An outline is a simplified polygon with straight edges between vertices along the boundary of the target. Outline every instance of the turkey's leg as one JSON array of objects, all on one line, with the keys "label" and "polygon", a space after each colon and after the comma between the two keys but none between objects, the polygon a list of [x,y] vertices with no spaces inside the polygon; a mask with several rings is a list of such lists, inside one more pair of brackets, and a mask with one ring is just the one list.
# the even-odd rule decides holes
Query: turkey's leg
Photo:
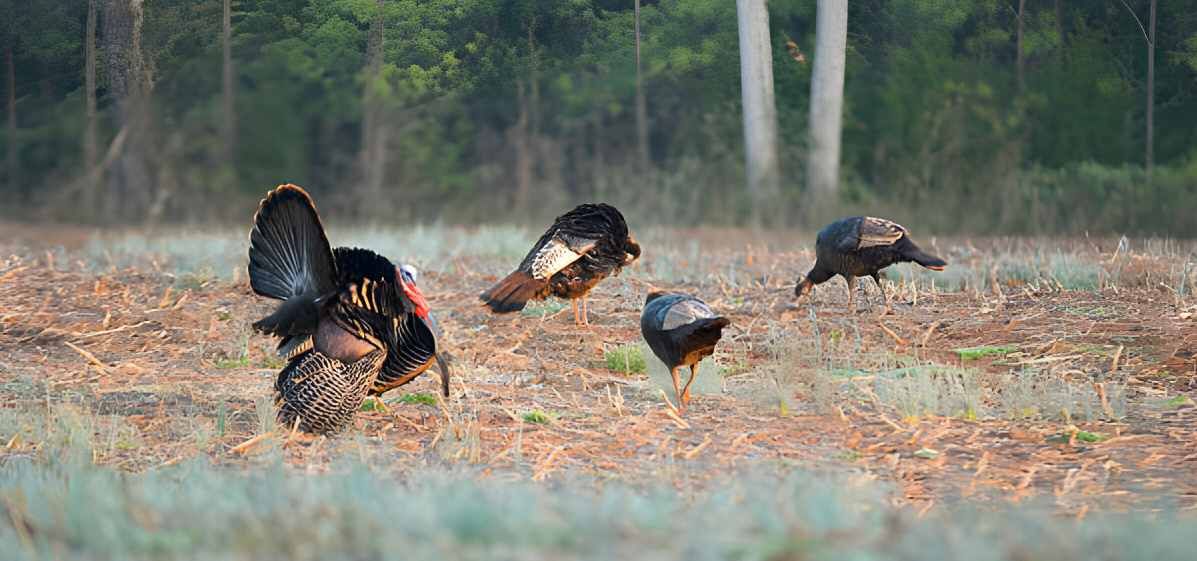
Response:
[{"label": "turkey's leg", "polygon": [[878,273],[874,273],[871,275],[880,292],[883,302],[883,307],[881,315],[886,315],[892,313],[892,309],[886,292],[882,284]]},{"label": "turkey's leg", "polygon": [[374,395],[367,398],[373,400],[375,405],[375,409],[380,409],[384,413],[388,415],[393,415],[386,403],[381,399],[381,395]]},{"label": "turkey's leg", "polygon": [[571,302],[573,310],[573,314],[575,322],[575,325],[581,325],[581,322],[579,314],[579,303],[577,299],[571,299]]},{"label": "turkey's leg", "polygon": [[588,298],[586,294],[581,297],[582,315],[582,325],[589,325],[588,316]]},{"label": "turkey's leg", "polygon": [[854,277],[849,275],[844,275],[843,277],[846,281],[848,292],[848,307],[851,312],[855,312],[856,308],[854,298]]},{"label": "turkey's leg", "polygon": [[682,411],[687,406],[690,399],[690,387],[696,377],[698,365],[697,363],[690,366],[691,373],[689,378],[682,391],[681,395]]},{"label": "turkey's leg", "polygon": [[677,403],[679,408],[685,408],[681,401],[681,397],[682,393],[680,387],[680,380],[678,372],[678,367],[675,366],[670,369]]}]

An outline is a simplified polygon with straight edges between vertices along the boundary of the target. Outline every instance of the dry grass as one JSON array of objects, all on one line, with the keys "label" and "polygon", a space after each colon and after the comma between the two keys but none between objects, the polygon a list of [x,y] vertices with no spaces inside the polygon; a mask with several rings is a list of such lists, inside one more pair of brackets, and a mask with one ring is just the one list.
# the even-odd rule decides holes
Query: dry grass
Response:
[{"label": "dry grass", "polygon": [[[219,246],[211,274],[179,271],[172,256],[191,252],[191,241],[172,250],[168,236],[156,236],[164,253],[98,260],[108,242],[50,251],[33,244],[5,248],[0,270],[0,457],[37,455],[53,446],[49,429],[66,410],[86,420],[96,463],[138,474],[198,458],[233,467],[281,460],[306,472],[328,472],[346,455],[388,473],[413,474],[448,465],[469,467],[489,476],[540,481],[572,476],[699,485],[756,464],[857,471],[893,484],[895,502],[934,509],[965,497],[993,501],[1046,499],[1065,512],[1150,506],[1162,497],[1190,509],[1197,494],[1190,464],[1197,455],[1197,412],[1187,398],[1197,390],[1197,302],[1190,246],[1075,240],[934,240],[961,281],[951,287],[916,269],[896,267],[888,283],[896,314],[877,319],[877,295],[871,286],[856,315],[846,311],[843,283],[820,285],[809,304],[791,306],[792,279],[810,265],[813,253],[791,233],[756,239],[730,231],[645,232],[643,262],[598,287],[591,301],[591,328],[575,328],[568,311],[493,317],[477,305],[475,295],[515,263],[519,250],[480,251],[477,231],[415,235],[411,252],[426,268],[421,278],[456,364],[451,398],[441,401],[395,399],[406,393],[437,395],[436,376],[427,376],[389,397],[391,413],[365,410],[351,434],[332,439],[290,434],[273,425],[268,390],[279,365],[268,339],[250,334],[247,326],[271,305],[252,296],[240,271],[243,246]],[[647,372],[607,367],[609,350],[638,347],[638,313],[649,284],[696,293],[734,321],[685,416],[677,417],[665,403],[651,353],[644,355]],[[403,248],[406,232],[374,232],[368,240]],[[964,360],[957,349],[1002,348]],[[240,450],[236,447],[267,432],[273,435]]]}]

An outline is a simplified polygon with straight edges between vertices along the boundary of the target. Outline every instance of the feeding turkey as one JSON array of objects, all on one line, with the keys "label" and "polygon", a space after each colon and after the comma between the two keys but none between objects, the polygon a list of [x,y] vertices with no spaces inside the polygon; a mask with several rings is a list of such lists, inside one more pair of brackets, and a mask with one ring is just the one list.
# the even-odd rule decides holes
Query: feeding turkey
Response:
[{"label": "feeding turkey", "polygon": [[495,313],[509,313],[522,310],[530,300],[542,300],[551,295],[571,300],[576,325],[589,325],[587,295],[601,281],[636,260],[640,255],[640,247],[630,234],[624,216],[613,206],[600,203],[581,205],[556,219],[525,257],[516,270],[480,295],[480,299]]},{"label": "feeding turkey", "polygon": [[869,276],[874,280],[880,290],[884,305],[884,313],[890,311],[889,299],[880,281],[879,271],[893,264],[904,262],[914,262],[930,270],[943,271],[947,264],[944,260],[921,250],[911,239],[908,230],[895,222],[879,218],[858,216],[838,220],[826,226],[818,233],[816,243],[816,262],[810,271],[797,282],[794,295],[800,299],[812,291],[814,286],[823,283],[837,275],[844,278],[848,287],[848,301],[850,309],[855,310],[854,293],[854,282],[857,277]]},{"label": "feeding turkey", "polygon": [[[679,409],[684,411],[690,399],[690,387],[697,374],[699,362],[712,354],[722,334],[722,330],[730,324],[730,319],[718,316],[703,300],[684,294],[654,291],[648,294],[641,318],[642,335],[655,355],[669,368]],[[680,385],[678,370],[683,367],[690,367],[690,376],[683,389]]]}]

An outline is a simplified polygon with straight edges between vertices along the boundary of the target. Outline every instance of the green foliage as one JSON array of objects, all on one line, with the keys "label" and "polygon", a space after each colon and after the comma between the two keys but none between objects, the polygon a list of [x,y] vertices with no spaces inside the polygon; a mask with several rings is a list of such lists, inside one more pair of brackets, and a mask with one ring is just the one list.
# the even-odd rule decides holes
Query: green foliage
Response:
[{"label": "green foliage", "polygon": [[641,374],[645,373],[647,367],[644,353],[640,346],[636,344],[625,344],[606,351],[605,355],[606,367],[610,370],[620,372]]},{"label": "green foliage", "polygon": [[983,346],[967,348],[959,348],[954,350],[962,360],[969,361],[991,356],[1001,356],[1018,350],[1018,346],[1008,345],[1002,346]]},{"label": "green foliage", "polygon": [[[637,164],[633,16],[629,1],[579,0],[556,2],[461,0],[278,0],[236,3],[231,24],[237,134],[231,161],[224,161],[220,1],[163,0],[143,3],[142,47],[154,83],[142,126],[132,131],[123,150],[143,152],[152,182],[122,186],[154,209],[153,220],[242,220],[265,189],[284,180],[304,184],[333,211],[387,223],[474,222],[549,217],[571,203],[603,198],[626,207],[634,220],[738,223],[748,214],[743,184],[738,38],[735,3],[724,0],[665,0],[644,3],[641,15],[643,84],[650,125],[648,169]],[[1149,179],[1143,165],[1146,43],[1130,12],[1116,3],[1026,3],[1022,37],[1023,81],[1016,76],[1018,14],[1012,5],[988,0],[957,2],[900,1],[851,3],[845,110],[843,204],[858,210],[884,209],[927,230],[968,230],[980,232],[1197,234],[1186,212],[1197,193],[1197,156],[1190,139],[1197,97],[1188,94],[1197,72],[1197,0],[1161,3],[1157,20],[1155,169]],[[5,215],[22,218],[27,207],[45,208],[59,219],[114,220],[101,209],[73,203],[82,174],[84,2],[66,2],[35,11],[5,0],[0,44],[14,47],[17,133],[0,130],[0,155],[15,146],[16,167],[0,169]],[[815,4],[790,0],[769,3],[783,186],[779,211],[806,210],[803,186]],[[382,195],[361,192],[367,121],[385,131]],[[102,57],[98,68],[100,157],[121,129]],[[517,192],[521,149],[531,163],[524,195],[538,203],[506,214]],[[378,68],[369,67],[370,28],[377,22],[384,32]],[[785,40],[793,40],[809,59],[801,65],[786,54]],[[101,16],[98,32],[102,48],[108,25]],[[110,188],[122,177],[108,169]]]},{"label": "green foliage", "polygon": [[547,413],[540,410],[533,410],[524,413],[522,416],[524,422],[535,424],[547,424],[557,417],[551,413]]},{"label": "green foliage", "polygon": [[407,393],[391,403],[399,403],[413,405],[426,405],[435,406],[437,403],[437,399],[434,395],[426,393]]}]

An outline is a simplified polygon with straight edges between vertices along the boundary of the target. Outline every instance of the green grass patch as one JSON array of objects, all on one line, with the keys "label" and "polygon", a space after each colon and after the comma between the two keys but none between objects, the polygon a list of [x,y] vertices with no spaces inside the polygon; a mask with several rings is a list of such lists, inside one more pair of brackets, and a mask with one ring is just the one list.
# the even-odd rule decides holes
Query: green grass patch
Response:
[{"label": "green grass patch", "polygon": [[408,393],[389,403],[398,403],[412,405],[429,405],[434,406],[438,403],[435,395],[427,393]]},{"label": "green grass patch", "polygon": [[962,360],[969,361],[991,356],[1003,356],[1009,353],[1017,351],[1018,347],[1014,345],[1004,345],[1000,346],[983,346],[953,349]]},{"label": "green grass patch", "polygon": [[[1080,442],[1095,443],[1105,440],[1106,436],[1098,433],[1094,433],[1086,431],[1079,431],[1075,433],[1075,440]],[[1047,437],[1049,442],[1060,443],[1066,443],[1072,440],[1072,433],[1066,432]]]},{"label": "green grass patch", "polygon": [[639,345],[633,344],[626,344],[607,351],[605,354],[606,368],[610,370],[620,372],[642,374],[646,372],[646,362],[644,354]]},{"label": "green grass patch", "polygon": [[251,364],[247,356],[242,356],[234,358],[225,358],[219,359],[214,362],[214,367],[223,370],[241,368],[248,368]]},{"label": "green grass patch", "polygon": [[540,302],[530,302],[520,311],[521,315],[529,317],[544,317],[553,315],[563,310],[566,306],[563,302],[555,300]]},{"label": "green grass patch", "polygon": [[535,424],[547,424],[556,419],[556,415],[539,410],[534,410],[523,413],[522,418],[525,422]]},{"label": "green grass patch", "polygon": [[1161,407],[1169,409],[1174,409],[1186,406],[1194,405],[1194,401],[1188,396],[1182,394],[1173,397],[1161,403]]},{"label": "green grass patch", "polygon": [[361,404],[358,411],[365,412],[385,412],[384,405],[374,398],[366,398]]}]

